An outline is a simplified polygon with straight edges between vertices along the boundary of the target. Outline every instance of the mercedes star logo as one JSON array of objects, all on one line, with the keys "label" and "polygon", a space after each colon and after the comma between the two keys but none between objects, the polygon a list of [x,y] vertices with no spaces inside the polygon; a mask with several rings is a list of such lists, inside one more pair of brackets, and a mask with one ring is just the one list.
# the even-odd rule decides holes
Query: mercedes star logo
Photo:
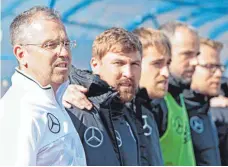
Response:
[{"label": "mercedes star logo", "polygon": [[152,131],[152,127],[148,124],[147,120],[148,116],[146,115],[142,115],[142,117],[144,121],[143,129],[147,132],[144,132],[144,135],[147,136],[151,135]]},{"label": "mercedes star logo", "polygon": [[173,119],[173,126],[178,134],[180,135],[181,134],[184,132],[184,124],[181,118],[177,116],[177,117]]},{"label": "mercedes star logo", "polygon": [[191,117],[190,121],[190,125],[193,130],[198,133],[202,133],[204,130],[204,125],[202,119],[197,116],[192,116],[194,117]]},{"label": "mercedes star logo", "polygon": [[103,142],[103,136],[102,132],[96,127],[92,126],[88,128],[87,128],[84,134],[84,139],[86,143],[87,144],[92,147],[95,148],[99,147]]},{"label": "mercedes star logo", "polygon": [[53,133],[59,133],[60,131],[60,122],[59,121],[53,114],[49,113],[47,115],[48,122],[48,126],[49,130]]},{"label": "mercedes star logo", "polygon": [[116,129],[115,132],[118,145],[118,147],[121,147],[122,145],[122,140],[120,134]]}]

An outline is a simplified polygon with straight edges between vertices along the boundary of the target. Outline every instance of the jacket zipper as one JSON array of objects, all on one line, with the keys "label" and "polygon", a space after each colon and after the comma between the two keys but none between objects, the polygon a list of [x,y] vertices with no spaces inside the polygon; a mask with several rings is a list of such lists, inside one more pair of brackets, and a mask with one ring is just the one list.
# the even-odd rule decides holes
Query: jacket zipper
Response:
[{"label": "jacket zipper", "polygon": [[111,109],[110,102],[109,105],[109,115],[111,123],[112,129],[114,136],[115,145],[117,148],[118,154],[120,159],[119,159],[120,161],[120,165],[123,166],[124,166],[121,155],[120,150],[118,146],[118,142],[117,141],[114,127],[112,119]]}]

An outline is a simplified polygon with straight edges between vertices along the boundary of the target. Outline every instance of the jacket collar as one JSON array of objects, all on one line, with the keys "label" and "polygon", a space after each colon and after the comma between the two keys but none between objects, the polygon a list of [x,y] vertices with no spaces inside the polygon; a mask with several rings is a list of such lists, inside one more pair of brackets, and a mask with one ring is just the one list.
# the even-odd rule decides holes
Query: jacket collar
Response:
[{"label": "jacket collar", "polygon": [[68,80],[61,84],[59,88],[57,89],[56,94],[53,90],[51,86],[52,85],[48,85],[44,87],[41,85],[40,85],[38,81],[37,81],[31,76],[27,74],[18,68],[15,68],[15,72],[12,77],[12,85],[15,86],[19,86],[23,88],[24,90],[29,91],[34,91],[41,92],[51,99],[52,100],[56,100],[61,107],[62,105],[62,99],[63,95],[69,84],[69,80]]},{"label": "jacket collar", "polygon": [[116,91],[111,87],[104,81],[100,79],[99,75],[95,75],[90,72],[91,71],[86,70],[82,70],[75,68],[77,67],[72,66],[72,67],[69,78],[70,78],[70,83],[74,84],[78,84],[83,86],[88,89],[87,97],[92,101],[95,106],[99,109],[101,106],[106,108],[109,107],[110,107],[111,103],[113,108],[114,106],[118,110],[123,107],[123,105],[125,104],[121,103],[118,92]]}]

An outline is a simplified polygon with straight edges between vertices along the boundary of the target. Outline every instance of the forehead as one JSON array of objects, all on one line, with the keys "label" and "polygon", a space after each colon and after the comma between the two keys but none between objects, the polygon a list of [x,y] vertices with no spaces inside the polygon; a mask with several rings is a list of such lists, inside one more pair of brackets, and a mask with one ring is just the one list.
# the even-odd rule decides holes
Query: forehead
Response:
[{"label": "forehead", "polygon": [[198,35],[195,34],[186,28],[178,28],[175,33],[172,40],[171,39],[172,45],[172,46],[182,48],[191,50],[192,49],[199,49],[199,39]]},{"label": "forehead", "polygon": [[[169,53],[163,52],[164,53],[159,52],[157,48],[153,46],[150,46],[150,47],[143,49],[143,60],[144,58],[152,60],[164,59],[168,59],[171,57],[167,54]],[[163,49],[165,49],[164,47]]]},{"label": "forehead", "polygon": [[218,51],[215,49],[209,46],[204,44],[200,44],[200,55],[198,57],[199,60],[202,61],[209,63],[220,63],[220,55],[219,51]]},{"label": "forehead", "polygon": [[34,21],[33,21],[26,31],[27,31],[26,35],[28,40],[32,40],[34,44],[34,41],[41,42],[48,40],[63,38],[67,38],[67,36],[64,25],[60,22],[61,21],[56,20],[38,19]]},{"label": "forehead", "polygon": [[142,57],[140,53],[137,50],[136,52],[124,53],[117,53],[109,52],[104,55],[101,59],[105,61],[110,61],[110,62],[115,60],[130,61],[141,61]]}]

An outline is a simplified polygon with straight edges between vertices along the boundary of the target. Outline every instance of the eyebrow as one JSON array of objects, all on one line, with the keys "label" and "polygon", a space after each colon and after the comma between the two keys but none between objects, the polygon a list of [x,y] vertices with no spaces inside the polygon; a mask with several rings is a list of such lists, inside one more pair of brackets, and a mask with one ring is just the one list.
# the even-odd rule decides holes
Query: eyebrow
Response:
[{"label": "eyebrow", "polygon": [[140,60],[136,60],[131,62],[132,63],[139,63],[140,65],[141,61]]},{"label": "eyebrow", "polygon": [[[54,42],[58,41],[62,38],[57,37],[59,38],[53,39],[48,39],[43,42],[43,44],[47,43],[48,42],[52,42],[50,41]],[[70,41],[69,38],[64,38],[66,39],[62,39],[65,41]]]},{"label": "eyebrow", "polygon": [[46,39],[46,40],[41,43],[44,44],[45,44],[52,41],[57,41],[57,39],[52,40],[54,39]]},{"label": "eyebrow", "polygon": [[189,54],[187,55],[192,54],[195,52],[193,51],[182,51],[181,54]]},{"label": "eyebrow", "polygon": [[[120,58],[117,58],[111,61],[114,62],[119,61],[123,62],[126,61]],[[141,63],[141,60],[134,60],[132,61],[130,62],[132,63]]]},{"label": "eyebrow", "polygon": [[160,58],[152,60],[152,62],[165,61],[165,58]]}]

